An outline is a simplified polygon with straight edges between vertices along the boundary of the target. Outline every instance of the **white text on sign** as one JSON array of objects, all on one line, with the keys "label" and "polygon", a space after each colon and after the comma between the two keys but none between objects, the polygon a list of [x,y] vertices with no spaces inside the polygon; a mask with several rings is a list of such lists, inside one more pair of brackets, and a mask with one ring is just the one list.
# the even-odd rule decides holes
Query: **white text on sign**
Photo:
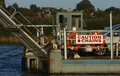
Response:
[{"label": "white text on sign", "polygon": [[103,35],[76,35],[76,44],[103,44]]}]

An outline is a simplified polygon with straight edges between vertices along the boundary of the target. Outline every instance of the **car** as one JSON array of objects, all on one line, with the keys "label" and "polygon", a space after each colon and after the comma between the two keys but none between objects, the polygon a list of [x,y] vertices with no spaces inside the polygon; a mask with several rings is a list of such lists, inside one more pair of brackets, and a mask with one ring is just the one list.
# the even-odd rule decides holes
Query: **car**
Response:
[{"label": "car", "polygon": [[[115,51],[116,47],[116,43],[120,43],[120,24],[117,24],[112,26],[113,32],[113,51]],[[106,34],[105,32],[101,34],[103,34],[105,38],[106,44],[108,47],[109,52],[110,50],[110,41],[111,43],[110,38],[110,27],[106,27],[105,26],[104,31],[106,31]]]},{"label": "car", "polygon": [[[103,31],[102,32],[98,32],[103,35],[104,39],[103,38],[104,41],[103,42],[105,43],[101,44],[85,44],[81,46],[84,47],[79,50],[82,50],[84,52],[93,52],[97,55],[104,55],[108,52],[110,52],[110,41],[111,43],[110,38],[110,27],[105,27]],[[113,51],[117,50],[116,49],[116,43],[120,42],[120,24],[117,24],[112,26],[113,32]],[[120,46],[119,45],[119,47],[120,47]]]}]

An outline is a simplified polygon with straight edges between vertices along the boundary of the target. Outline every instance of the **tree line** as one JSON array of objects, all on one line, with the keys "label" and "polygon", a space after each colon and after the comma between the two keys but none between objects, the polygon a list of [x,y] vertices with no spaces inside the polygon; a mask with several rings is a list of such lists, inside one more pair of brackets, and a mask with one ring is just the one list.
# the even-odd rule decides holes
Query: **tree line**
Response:
[{"label": "tree line", "polygon": [[[104,10],[102,10],[98,8],[96,9],[94,5],[89,1],[91,0],[82,0],[82,1],[77,4],[76,3],[76,8],[71,11],[79,11],[83,10],[84,12],[84,21],[86,22],[87,26],[84,28],[89,29],[93,29],[91,30],[98,29],[102,29],[107,26],[109,26],[109,15],[112,10],[113,14],[113,24],[117,24],[120,23],[120,8],[112,7],[110,7]],[[15,9],[16,7],[16,10],[22,13],[32,24],[36,25],[43,24],[52,25],[52,20],[53,16],[56,12],[63,11],[67,11],[66,9],[60,8],[59,9],[51,7],[43,7],[41,8],[37,6],[34,4],[30,5],[30,7],[28,8],[19,7],[16,2],[12,5]],[[2,28],[4,27],[0,27],[0,35],[8,35],[11,34],[7,32]],[[25,20],[21,17],[18,15],[16,15],[16,18],[20,21],[25,24],[27,24]],[[14,9],[12,8],[10,7],[12,6],[8,6],[7,8],[6,6],[7,11],[10,11],[8,12],[13,13]]]}]

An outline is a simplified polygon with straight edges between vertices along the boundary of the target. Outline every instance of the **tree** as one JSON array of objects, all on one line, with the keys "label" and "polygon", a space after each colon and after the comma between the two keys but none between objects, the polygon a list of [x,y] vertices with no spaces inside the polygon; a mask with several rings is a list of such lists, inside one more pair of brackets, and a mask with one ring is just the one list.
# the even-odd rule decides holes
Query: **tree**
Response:
[{"label": "tree", "polygon": [[83,10],[88,13],[91,13],[95,11],[95,7],[93,6],[89,0],[82,0],[81,2],[77,4],[76,9],[76,10],[80,10],[79,11]]},{"label": "tree", "polygon": [[37,13],[40,12],[40,7],[38,7],[34,4],[30,5],[30,12],[31,14],[30,15],[31,17],[36,16]]},{"label": "tree", "polygon": [[98,8],[97,7],[96,16],[98,17],[100,17],[103,16],[101,17],[105,16],[104,11]]},{"label": "tree", "polygon": [[30,11],[32,11],[34,13],[39,11],[41,9],[39,8],[34,4],[33,4],[31,5],[30,6]]},{"label": "tree", "polygon": [[120,9],[115,7],[111,7],[107,9],[103,12],[110,13],[112,10],[113,14],[114,15],[120,14]]},{"label": "tree", "polygon": [[0,0],[0,6],[1,6],[5,7],[5,0]]},{"label": "tree", "polygon": [[16,3],[15,3],[11,5],[13,6],[13,7],[17,9],[19,8],[18,4]]}]

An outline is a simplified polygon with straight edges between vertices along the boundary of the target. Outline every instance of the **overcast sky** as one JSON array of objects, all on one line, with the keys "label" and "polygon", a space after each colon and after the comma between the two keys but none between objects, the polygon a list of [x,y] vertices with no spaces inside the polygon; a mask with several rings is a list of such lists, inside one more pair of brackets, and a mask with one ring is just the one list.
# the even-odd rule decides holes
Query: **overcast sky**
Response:
[{"label": "overcast sky", "polygon": [[[40,7],[50,7],[63,8],[67,9],[72,8],[73,9],[77,6],[75,5],[81,1],[83,0],[4,0],[6,1],[6,5],[8,5],[8,3],[13,4],[13,3],[17,3],[20,7],[28,7],[28,9],[31,4],[35,4]],[[112,6],[120,8],[120,0],[90,0],[93,5],[97,8],[103,9],[103,10],[107,8],[112,7]]]}]

